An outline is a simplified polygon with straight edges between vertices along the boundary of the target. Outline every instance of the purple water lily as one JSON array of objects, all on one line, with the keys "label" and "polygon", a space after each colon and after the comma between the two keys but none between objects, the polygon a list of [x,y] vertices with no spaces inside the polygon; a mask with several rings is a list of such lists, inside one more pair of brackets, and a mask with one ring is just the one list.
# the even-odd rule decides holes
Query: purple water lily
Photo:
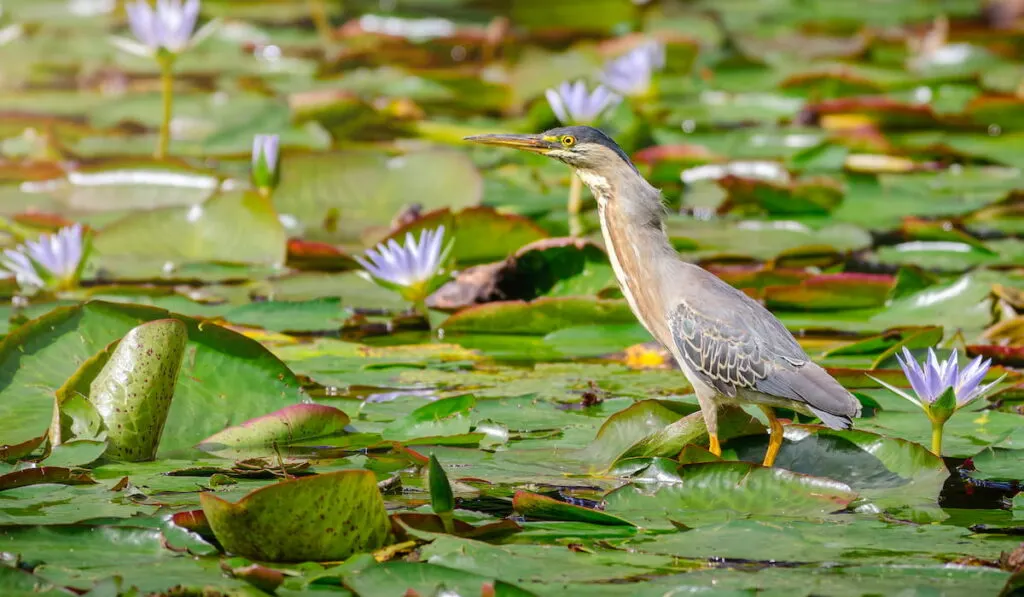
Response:
[{"label": "purple water lily", "polygon": [[198,44],[212,33],[217,25],[217,20],[210,21],[197,31],[195,30],[200,8],[200,0],[156,0],[155,8],[146,0],[128,1],[125,6],[129,26],[135,39],[115,35],[109,40],[117,47],[134,55],[155,60],[160,69],[160,78],[162,94],[162,118],[155,154],[156,159],[163,159],[168,155],[170,140],[170,125],[173,101],[173,66],[180,54]]},{"label": "purple water lily", "polygon": [[131,30],[138,41],[154,52],[161,48],[173,53],[179,53],[188,47],[197,22],[200,6],[199,0],[187,0],[183,3],[179,0],[157,0],[155,9],[145,0],[137,0],[133,3],[128,3],[125,8]]},{"label": "purple water lily", "polygon": [[365,258],[357,256],[353,257],[376,282],[399,291],[409,300],[417,303],[423,301],[436,287],[441,275],[440,269],[451,248],[451,243],[442,250],[445,230],[444,226],[440,226],[435,230],[424,230],[417,241],[411,233],[407,233],[404,246],[392,239],[366,251]]},{"label": "purple water lily", "polygon": [[579,80],[574,83],[564,82],[556,89],[547,89],[545,94],[551,108],[560,122],[565,125],[592,125],[607,111],[620,103],[622,98],[602,85],[598,85],[591,93],[583,81]]},{"label": "purple water lily", "polygon": [[146,0],[135,0],[126,3],[125,8],[130,29],[135,39],[117,36],[111,38],[112,43],[129,53],[143,57],[155,57],[172,58],[194,46],[210,35],[217,24],[216,20],[211,21],[197,31],[195,30],[200,10],[200,0],[156,0],[155,8]]},{"label": "purple water lily", "polygon": [[897,359],[915,394],[914,396],[875,377],[870,377],[883,386],[916,405],[926,413],[932,424],[932,452],[941,457],[944,424],[952,415],[989,391],[1002,377],[982,387],[981,382],[991,366],[991,361],[978,356],[961,371],[958,364],[958,355],[955,349],[947,360],[940,362],[933,349],[929,349],[927,358],[920,363],[915,360],[910,350],[904,347],[901,355],[897,353]]},{"label": "purple water lily", "polygon": [[897,355],[897,359],[916,395],[917,400],[900,391],[903,396],[919,404],[933,404],[949,388],[953,388],[956,398],[957,408],[961,408],[981,396],[997,382],[982,386],[980,384],[991,365],[991,359],[986,360],[979,356],[972,361],[962,372],[959,368],[957,351],[955,349],[946,361],[940,362],[933,350],[929,349],[927,359],[920,365],[905,346],[902,355]]},{"label": "purple water lily", "polygon": [[27,241],[14,249],[5,249],[0,260],[0,265],[14,276],[19,286],[28,289],[37,289],[47,287],[50,281],[60,287],[66,287],[75,283],[80,272],[80,267],[85,255],[85,244],[82,224],[61,228],[57,233],[41,235],[36,241]]},{"label": "purple water lily", "polygon": [[626,96],[642,96],[648,92],[652,81],[653,73],[665,66],[666,56],[664,45],[657,41],[650,41],[635,48],[629,52],[607,63],[601,78],[607,86],[619,93]]}]

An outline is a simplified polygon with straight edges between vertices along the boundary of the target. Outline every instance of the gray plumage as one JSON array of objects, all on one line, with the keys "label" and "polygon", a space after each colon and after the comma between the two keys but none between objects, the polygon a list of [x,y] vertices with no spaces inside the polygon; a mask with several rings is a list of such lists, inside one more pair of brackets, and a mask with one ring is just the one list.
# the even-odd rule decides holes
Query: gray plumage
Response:
[{"label": "gray plumage", "polygon": [[[681,264],[693,269],[684,273],[691,288],[682,292],[684,298],[670,313],[670,328],[677,351],[691,371],[725,397],[736,398],[740,391],[745,390],[799,402],[831,428],[843,429],[851,427],[852,418],[860,415],[860,403],[818,365],[813,363],[783,324],[761,305],[715,276],[696,266]],[[699,287],[699,299],[693,295]]]}]

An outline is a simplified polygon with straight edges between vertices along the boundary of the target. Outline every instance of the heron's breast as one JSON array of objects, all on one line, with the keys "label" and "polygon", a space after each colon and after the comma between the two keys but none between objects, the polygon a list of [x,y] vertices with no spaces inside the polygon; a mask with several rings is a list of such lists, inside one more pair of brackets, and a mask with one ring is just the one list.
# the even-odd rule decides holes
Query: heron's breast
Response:
[{"label": "heron's breast", "polygon": [[656,298],[658,282],[650,277],[650,263],[645,263],[643,248],[629,237],[628,222],[623,220],[624,216],[608,199],[602,200],[598,194],[598,206],[604,243],[609,256],[609,260],[624,296],[632,311],[644,327],[660,342],[664,344],[669,341],[668,330],[663,311]]}]

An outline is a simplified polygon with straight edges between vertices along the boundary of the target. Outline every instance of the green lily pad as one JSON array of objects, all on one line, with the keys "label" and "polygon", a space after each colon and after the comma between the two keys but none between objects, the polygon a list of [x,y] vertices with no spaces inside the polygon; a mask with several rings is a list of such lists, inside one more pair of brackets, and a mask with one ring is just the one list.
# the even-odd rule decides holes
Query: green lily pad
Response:
[{"label": "green lily pad", "polygon": [[406,440],[468,434],[472,428],[469,414],[476,404],[476,400],[471,394],[441,399],[422,406],[385,428],[382,433],[384,439],[397,440]]},{"label": "green lily pad", "polygon": [[186,325],[177,319],[163,319],[145,323],[134,328],[120,340],[107,362],[91,382],[89,400],[101,416],[106,426],[108,448],[104,455],[113,459],[129,461],[147,461],[155,458],[175,392],[188,337]]},{"label": "green lily pad", "polygon": [[761,259],[769,259],[789,251],[804,248],[825,248],[839,253],[866,248],[872,244],[870,234],[864,229],[847,224],[833,224],[817,230],[795,221],[755,221],[731,222],[724,220],[703,221],[670,216],[667,222],[668,234],[674,243],[686,245],[685,252],[696,257],[713,256],[723,254],[745,256]]},{"label": "green lily pad", "polygon": [[658,487],[650,494],[642,486],[628,485],[606,495],[606,509],[610,513],[627,517],[641,515],[648,517],[659,514],[665,517],[686,522],[688,516],[700,516],[710,512],[724,514],[729,512],[739,515],[774,515],[794,517],[812,515],[825,515],[846,508],[858,495],[848,485],[830,479],[799,474],[777,468],[766,468],[755,464],[742,462],[709,462],[683,465],[679,467],[680,483]]},{"label": "green lily pad", "polygon": [[247,448],[272,448],[276,446],[286,446],[303,441],[324,438],[344,433],[350,419],[344,412],[331,406],[318,404],[295,404],[220,431],[197,444],[198,449],[212,453],[217,453]]},{"label": "green lily pad", "polygon": [[97,483],[88,472],[62,467],[43,466],[45,467],[28,468],[0,475],[0,491],[40,484],[84,485]]},{"label": "green lily pad", "polygon": [[341,327],[346,316],[342,308],[342,301],[335,296],[301,301],[293,301],[275,300],[250,303],[233,308],[223,314],[223,320],[236,324],[254,326],[273,331],[299,333],[306,332],[336,330]]},{"label": "green lily pad", "polygon": [[253,491],[234,504],[208,492],[199,495],[203,510],[216,537],[228,552],[266,561],[342,560],[357,552],[377,550],[387,542],[390,527],[375,477],[371,472],[350,470],[324,474],[284,481]]},{"label": "green lily pad", "polygon": [[[214,262],[278,265],[285,263],[286,234],[269,199],[254,192],[219,193],[202,204],[161,209],[133,214],[104,227],[94,240],[95,249],[105,266],[116,273],[119,262],[129,259],[150,262],[153,275],[161,275],[165,263]],[[139,272],[135,264],[130,273],[138,278]]]},{"label": "green lily pad", "polygon": [[[708,439],[707,427],[701,412],[696,412],[685,416],[671,424],[639,440],[628,448],[617,458],[617,462],[631,458],[666,457],[676,457],[688,444],[704,444]],[[719,410],[718,420],[720,441],[727,441],[735,437],[760,433],[765,429],[761,423],[738,407],[724,407]]]},{"label": "green lily pad", "polygon": [[280,164],[281,181],[274,193],[274,204],[280,214],[296,219],[306,232],[305,239],[328,240],[358,245],[381,238],[392,220],[404,208],[416,203],[426,210],[442,207],[460,208],[478,204],[482,191],[481,176],[463,154],[444,151],[429,151],[390,157],[380,153],[348,152],[284,156]]},{"label": "green lily pad", "polygon": [[373,566],[345,576],[345,584],[362,594],[372,594],[376,592],[400,595],[414,591],[420,595],[430,595],[442,590],[455,591],[467,595],[483,594],[484,587],[490,587],[496,597],[536,597],[535,593],[524,590],[506,582],[496,580],[492,576],[463,571],[440,565],[396,561]]},{"label": "green lily pad", "polygon": [[502,301],[467,308],[449,317],[439,326],[447,332],[534,335],[545,335],[560,329],[598,322],[606,324],[619,324],[634,323],[635,317],[624,300],[607,300],[579,297],[543,297],[532,301]]},{"label": "green lily pad", "polygon": [[883,275],[848,273],[840,274],[825,274],[803,280],[798,284],[790,286],[772,286],[765,289],[765,302],[768,307],[774,309],[817,310],[841,310],[880,307],[885,304],[894,282],[892,277]]},{"label": "green lily pad", "polygon": [[593,441],[587,449],[588,456],[595,462],[606,466],[610,465],[632,446],[638,442],[689,415],[699,412],[699,407],[695,404],[664,400],[642,400],[608,417],[598,431]]},{"label": "green lily pad", "polygon": [[827,214],[837,207],[843,199],[843,188],[834,181],[827,179],[795,181],[787,184],[774,183],[766,180],[741,178],[734,176],[727,176],[717,182],[726,189],[729,200],[737,207],[753,206],[773,215],[810,214]]},{"label": "green lily pad", "polygon": [[517,491],[513,498],[513,508],[517,513],[532,519],[588,522],[601,525],[622,526],[636,526],[624,519],[598,510],[556,500],[552,498],[538,494],[524,491]]},{"label": "green lily pad", "polygon": [[[786,438],[775,462],[775,467],[809,475],[828,477],[845,483],[865,497],[886,505],[919,503],[928,504],[934,503],[949,474],[943,462],[925,447],[903,439],[886,437],[862,430],[833,430],[819,426],[803,425],[790,425],[785,427]],[[766,442],[759,438],[747,438],[730,445],[742,459],[760,462]]]},{"label": "green lily pad", "polygon": [[[299,381],[283,363],[255,341],[227,329],[182,316],[176,316],[188,329],[189,340],[158,454],[167,454],[189,449],[197,442],[224,427],[303,400]],[[58,308],[12,332],[0,344],[0,435],[5,443],[19,443],[34,437],[51,423],[55,391],[84,361],[141,323],[167,318],[174,315],[164,310],[145,306],[92,301],[80,305]],[[224,377],[224,371],[235,371],[231,377]]]}]

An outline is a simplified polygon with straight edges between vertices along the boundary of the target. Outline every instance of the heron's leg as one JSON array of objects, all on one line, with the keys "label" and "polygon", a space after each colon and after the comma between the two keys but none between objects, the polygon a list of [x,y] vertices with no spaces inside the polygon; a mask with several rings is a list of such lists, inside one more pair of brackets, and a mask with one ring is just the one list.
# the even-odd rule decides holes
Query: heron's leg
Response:
[{"label": "heron's leg", "polygon": [[714,393],[698,388],[696,394],[708,432],[709,438],[709,451],[715,455],[720,457],[722,452],[718,436],[717,416],[718,410],[718,406],[714,399]]},{"label": "heron's leg", "polygon": [[764,405],[758,405],[765,414],[768,420],[770,428],[770,434],[769,443],[762,466],[769,467],[773,466],[775,460],[781,448],[783,439],[783,427],[776,417],[772,407]]}]

